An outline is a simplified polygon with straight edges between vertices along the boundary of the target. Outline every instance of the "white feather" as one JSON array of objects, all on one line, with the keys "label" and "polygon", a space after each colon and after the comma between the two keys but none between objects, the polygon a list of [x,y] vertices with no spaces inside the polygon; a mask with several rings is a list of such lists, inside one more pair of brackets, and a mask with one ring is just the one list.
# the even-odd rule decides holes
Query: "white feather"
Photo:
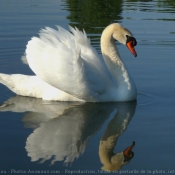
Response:
[{"label": "white feather", "polygon": [[48,84],[36,76],[30,76],[18,74],[6,75],[8,74],[1,74],[0,72],[0,82],[5,85],[12,91],[17,94],[22,96],[26,96],[38,98],[42,98],[44,100],[51,100],[58,101],[56,100],[63,101],[84,101],[70,95]]},{"label": "white feather", "polygon": [[90,46],[90,42],[86,35],[81,32],[77,29],[70,28],[71,33],[57,25],[58,31],[50,28],[42,29],[40,32],[40,38],[34,37],[29,41],[27,46],[26,53],[27,60],[31,69],[36,73],[36,75],[45,81],[49,84],[59,89],[80,99],[87,101],[99,101],[101,94],[105,93],[106,88],[110,83],[110,75],[104,63],[101,58],[99,58],[95,50]]},{"label": "white feather", "polygon": [[70,32],[57,25],[57,30],[47,27],[45,29],[41,29],[39,33],[39,37],[34,37],[27,43],[25,54],[22,58],[22,62],[29,64],[30,67],[37,76],[31,76],[16,74],[18,75],[10,75],[0,74],[0,82],[19,95],[41,98],[47,100],[70,101],[102,102],[111,101],[130,101],[135,99],[137,93],[135,85],[133,81],[119,56],[116,48],[115,41],[116,40],[122,41],[122,43],[126,43],[126,35],[132,37],[132,35],[129,31],[118,24],[110,24],[103,32],[101,38],[101,46],[103,58],[98,55],[95,49],[91,46],[90,41],[87,37],[86,33],[80,31],[76,28],[68,27],[70,28]]}]

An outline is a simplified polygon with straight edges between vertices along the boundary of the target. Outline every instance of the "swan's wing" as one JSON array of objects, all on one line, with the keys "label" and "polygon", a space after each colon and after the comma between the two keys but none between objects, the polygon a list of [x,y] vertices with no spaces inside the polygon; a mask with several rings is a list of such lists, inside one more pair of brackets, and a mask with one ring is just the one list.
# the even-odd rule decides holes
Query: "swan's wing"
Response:
[{"label": "swan's wing", "polygon": [[51,85],[59,89],[86,101],[97,101],[101,94],[105,93],[106,86],[109,85],[108,78],[110,79],[110,75],[107,79],[108,73],[107,69],[101,58],[99,58],[95,50],[90,46],[90,42],[87,38],[86,34],[81,32],[76,29],[71,28],[71,33],[62,28],[58,26],[58,31],[47,27],[39,32],[40,38],[34,37],[28,42],[26,53],[26,57],[30,67],[35,73],[39,77]]}]

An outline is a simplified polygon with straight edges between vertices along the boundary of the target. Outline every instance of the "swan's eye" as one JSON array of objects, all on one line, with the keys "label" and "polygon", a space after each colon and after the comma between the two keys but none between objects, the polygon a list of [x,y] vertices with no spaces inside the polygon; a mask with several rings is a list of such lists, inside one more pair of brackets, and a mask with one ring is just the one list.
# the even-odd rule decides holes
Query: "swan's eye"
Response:
[{"label": "swan's eye", "polygon": [[136,46],[137,44],[137,42],[135,38],[130,36],[126,35],[127,41],[126,39],[126,44],[131,41],[132,41],[133,46]]}]

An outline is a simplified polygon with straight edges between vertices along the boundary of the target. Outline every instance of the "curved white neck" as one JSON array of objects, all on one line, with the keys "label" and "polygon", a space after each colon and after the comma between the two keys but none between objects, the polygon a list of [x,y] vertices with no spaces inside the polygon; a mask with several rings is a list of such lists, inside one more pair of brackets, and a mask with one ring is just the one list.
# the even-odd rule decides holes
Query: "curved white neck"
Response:
[{"label": "curved white neck", "polygon": [[[126,99],[129,94],[134,94],[136,92],[136,88],[134,83],[132,79],[122,61],[117,50],[114,38],[112,36],[112,32],[110,33],[109,31],[105,31],[102,33],[101,40],[101,49],[103,57],[108,68],[116,84],[117,88],[117,96],[121,96],[126,95]],[[134,93],[133,92],[134,90]]]}]

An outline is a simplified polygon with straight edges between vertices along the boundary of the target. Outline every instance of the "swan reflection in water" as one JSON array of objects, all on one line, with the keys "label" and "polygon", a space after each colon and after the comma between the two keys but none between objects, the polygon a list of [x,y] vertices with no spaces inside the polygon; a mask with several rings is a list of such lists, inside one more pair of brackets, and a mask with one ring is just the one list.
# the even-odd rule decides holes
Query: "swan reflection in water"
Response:
[{"label": "swan reflection in water", "polygon": [[111,120],[108,125],[106,130],[99,142],[99,154],[100,160],[103,165],[102,169],[109,171],[119,170],[124,165],[128,163],[135,153],[131,152],[135,142],[123,151],[118,153],[113,152],[118,138],[126,129],[128,124],[135,112],[136,105],[136,101],[131,102],[113,103],[93,103],[71,102],[47,102],[39,99],[17,96],[11,98],[2,104],[0,108],[0,111],[26,112],[22,120],[25,127],[34,129],[33,133],[28,136],[25,147],[29,157],[31,157],[31,161],[36,161],[41,160],[41,162],[45,162],[47,160],[51,160],[51,164],[53,164],[57,161],[63,161],[67,164],[71,163],[83,153],[88,143],[88,139],[99,131],[103,124],[108,118]]}]

